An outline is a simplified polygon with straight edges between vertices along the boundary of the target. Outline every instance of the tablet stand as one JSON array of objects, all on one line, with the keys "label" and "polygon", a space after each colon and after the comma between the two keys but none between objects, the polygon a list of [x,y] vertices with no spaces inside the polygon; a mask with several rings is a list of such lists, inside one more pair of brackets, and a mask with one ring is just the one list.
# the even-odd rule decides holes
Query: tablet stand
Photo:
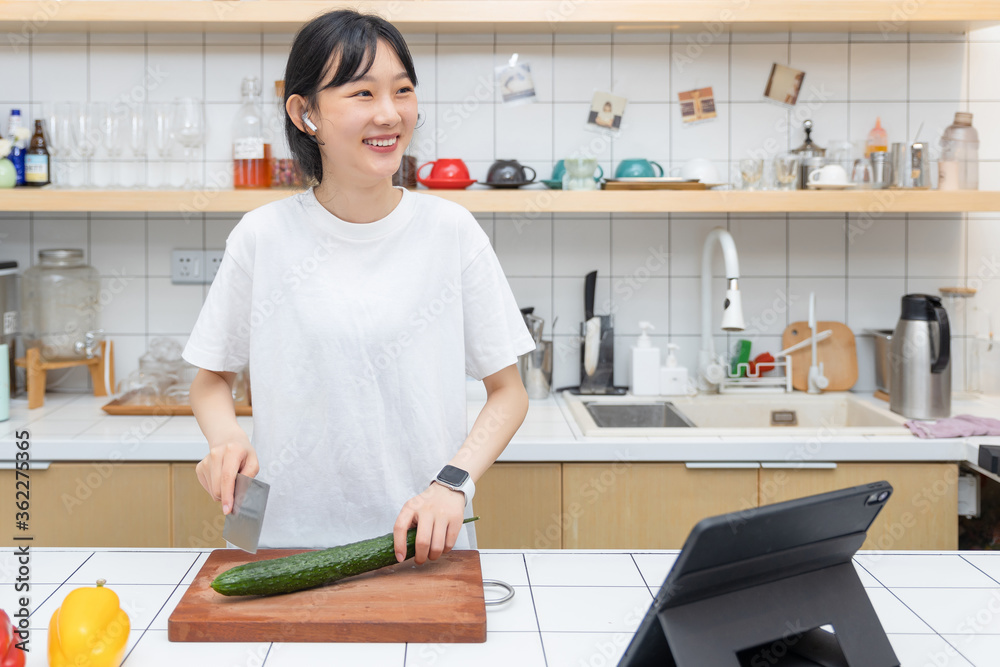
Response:
[{"label": "tablet stand", "polygon": [[[786,665],[820,665],[824,667],[898,667],[899,663],[853,566],[849,561],[687,603],[661,608],[656,612],[662,632],[652,626],[631,660],[620,664],[635,667],[671,665],[678,667],[738,667],[743,664],[777,666]],[[835,628],[836,637],[818,628],[829,624]]]}]

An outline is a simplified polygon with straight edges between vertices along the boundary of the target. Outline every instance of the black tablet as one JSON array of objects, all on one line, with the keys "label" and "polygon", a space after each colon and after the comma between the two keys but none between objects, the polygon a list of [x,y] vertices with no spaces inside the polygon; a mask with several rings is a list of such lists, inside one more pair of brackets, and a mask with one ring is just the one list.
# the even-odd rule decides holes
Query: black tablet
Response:
[{"label": "black tablet", "polygon": [[693,528],[621,661],[619,667],[660,664],[667,647],[657,612],[848,562],[865,540],[868,529],[892,493],[891,484],[882,481],[704,519]]}]

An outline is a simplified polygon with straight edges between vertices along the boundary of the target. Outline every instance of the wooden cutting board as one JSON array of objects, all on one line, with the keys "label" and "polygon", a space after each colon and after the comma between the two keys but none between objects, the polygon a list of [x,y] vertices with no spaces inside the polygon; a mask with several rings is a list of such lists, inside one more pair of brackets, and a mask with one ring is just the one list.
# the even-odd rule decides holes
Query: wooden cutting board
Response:
[{"label": "wooden cutting board", "polygon": [[274,596],[224,596],[211,589],[210,584],[217,574],[243,563],[302,553],[306,549],[262,549],[253,555],[238,549],[217,549],[212,552],[168,620],[168,640],[178,642],[326,642],[419,643],[486,642],[486,613],[479,553],[473,550],[453,551],[419,566],[412,560],[317,588]]},{"label": "wooden cutting board", "polygon": [[[824,374],[830,381],[826,391],[846,391],[851,389],[858,380],[858,368],[855,336],[849,327],[842,323],[830,321],[818,321],[816,331],[832,330],[832,336],[817,343],[817,363],[822,362],[824,366]],[[812,360],[811,345],[790,354],[793,370],[793,388],[803,391],[808,390],[808,373]],[[811,337],[811,332],[807,321],[797,321],[787,326],[782,335],[782,350]]]}]

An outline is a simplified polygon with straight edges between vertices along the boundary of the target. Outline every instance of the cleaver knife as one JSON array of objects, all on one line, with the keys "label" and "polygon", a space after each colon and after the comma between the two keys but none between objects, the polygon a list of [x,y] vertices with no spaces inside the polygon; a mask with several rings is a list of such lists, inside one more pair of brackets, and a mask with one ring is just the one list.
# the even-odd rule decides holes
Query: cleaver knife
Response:
[{"label": "cleaver knife", "polygon": [[256,553],[269,491],[269,484],[237,472],[232,510],[225,518],[223,538],[248,553]]}]

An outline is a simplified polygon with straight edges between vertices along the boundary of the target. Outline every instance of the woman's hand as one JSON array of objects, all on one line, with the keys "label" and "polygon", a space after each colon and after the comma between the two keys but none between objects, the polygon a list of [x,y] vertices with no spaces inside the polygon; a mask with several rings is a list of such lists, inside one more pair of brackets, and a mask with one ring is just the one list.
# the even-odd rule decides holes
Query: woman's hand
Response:
[{"label": "woman's hand", "polygon": [[416,564],[422,564],[427,560],[435,560],[452,549],[456,542],[462,526],[465,504],[465,496],[462,492],[453,490],[436,483],[431,483],[426,490],[407,501],[397,518],[394,527],[394,548],[397,561],[402,562],[406,557],[406,534],[409,529],[416,526],[415,559]]},{"label": "woman's hand", "polygon": [[199,481],[214,500],[222,502],[224,515],[232,511],[237,471],[254,478],[260,470],[256,453],[244,431],[238,428],[239,433],[235,433],[218,444],[211,446],[209,454],[197,464],[196,471]]}]

